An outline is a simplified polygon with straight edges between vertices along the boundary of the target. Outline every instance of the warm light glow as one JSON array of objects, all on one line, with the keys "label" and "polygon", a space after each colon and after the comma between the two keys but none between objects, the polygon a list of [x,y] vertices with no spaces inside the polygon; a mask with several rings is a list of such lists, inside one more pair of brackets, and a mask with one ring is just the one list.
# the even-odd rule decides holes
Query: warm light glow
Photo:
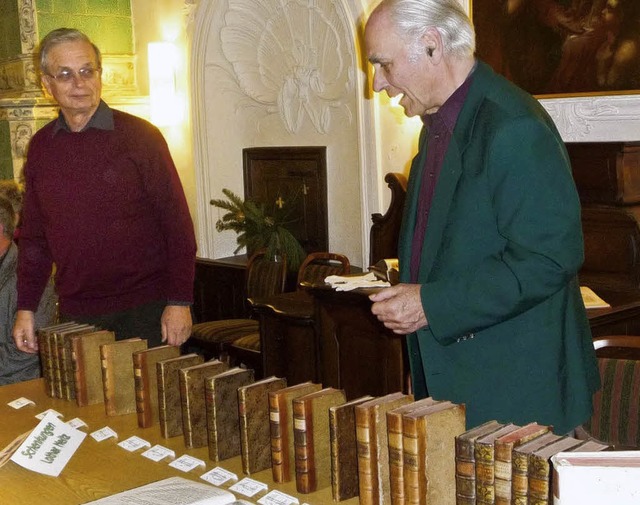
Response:
[{"label": "warm light glow", "polygon": [[150,101],[150,120],[157,126],[169,126],[181,123],[184,118],[184,105],[177,92],[176,81],[176,70],[178,62],[178,51],[174,43],[164,42],[153,42],[148,45]]}]

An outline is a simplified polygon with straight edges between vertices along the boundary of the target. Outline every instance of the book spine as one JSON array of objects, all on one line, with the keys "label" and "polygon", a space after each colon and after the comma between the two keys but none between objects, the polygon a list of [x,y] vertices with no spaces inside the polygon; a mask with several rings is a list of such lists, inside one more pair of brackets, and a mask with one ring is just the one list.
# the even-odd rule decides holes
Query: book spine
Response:
[{"label": "book spine", "polygon": [[476,497],[475,464],[474,447],[475,445],[473,440],[456,438],[455,443],[455,464],[456,486],[456,501],[457,505],[468,503],[472,501],[475,505]]},{"label": "book spine", "polygon": [[86,406],[88,402],[86,386],[86,381],[84,377],[84,369],[83,364],[81,361],[82,339],[74,339],[72,343],[71,356],[75,394],[76,404],[79,406]]},{"label": "book spine", "polygon": [[61,398],[67,400],[72,400],[71,395],[70,382],[69,380],[70,376],[69,372],[70,368],[70,360],[65,348],[64,337],[59,337],[57,344],[57,350],[59,358],[60,378],[60,388]]},{"label": "book spine", "polygon": [[145,378],[143,372],[143,361],[142,354],[136,354],[132,354],[134,375],[134,385],[135,393],[136,411],[138,426],[142,428],[148,427],[145,411],[148,407],[148,403],[146,396],[146,392]]},{"label": "book spine", "polygon": [[[188,382],[188,378],[180,370],[179,375],[179,385],[181,402],[182,412],[182,419],[184,443],[187,448],[192,448],[194,444],[190,412],[190,408]],[[209,454],[211,455],[211,450]]]},{"label": "book spine", "polygon": [[511,503],[517,505],[528,505],[528,455],[514,451],[512,459],[512,486]]},{"label": "book spine", "polygon": [[250,464],[251,452],[249,433],[249,419],[247,419],[247,400],[246,391],[243,389],[238,389],[238,412],[240,432],[241,457],[243,473],[248,476],[251,472]]},{"label": "book spine", "polygon": [[495,504],[495,490],[494,486],[495,480],[494,465],[495,455],[493,442],[484,443],[480,442],[476,442],[475,449],[476,485],[476,500],[478,504],[489,505]]},{"label": "book spine", "polygon": [[529,505],[542,505],[549,503],[550,493],[550,462],[544,458],[539,458],[532,454],[529,461],[528,486],[528,491]]},{"label": "book spine", "polygon": [[403,466],[402,415],[399,413],[387,412],[387,425],[388,441],[390,492],[391,501],[392,505],[405,505]]},{"label": "book spine", "polygon": [[205,387],[205,406],[206,414],[207,436],[207,441],[209,457],[211,461],[220,461],[220,455],[217,424],[216,416],[215,389],[211,381],[207,381]]},{"label": "book spine", "polygon": [[420,425],[419,418],[409,418],[405,417],[403,420],[403,463],[405,490],[405,503],[413,505],[421,505],[427,493],[426,484],[424,476],[424,469],[422,463],[424,460],[424,431]]},{"label": "book spine", "polygon": [[269,394],[269,415],[272,465],[272,475],[274,482],[281,483],[289,481],[288,475],[285,475],[284,458],[287,457],[284,445],[283,432],[285,427],[281,421],[282,415],[280,407],[280,403],[277,395]]},{"label": "book spine", "polygon": [[504,442],[495,441],[494,483],[495,505],[510,505],[511,499],[512,469],[512,456],[513,444]]},{"label": "book spine", "polygon": [[55,332],[51,338],[50,345],[52,357],[53,376],[54,392],[54,396],[61,399],[63,398],[62,391],[61,362],[58,343],[60,336]]},{"label": "book spine", "polygon": [[377,505],[378,501],[374,491],[374,484],[376,481],[374,474],[374,463],[373,459],[374,449],[372,446],[372,439],[373,435],[370,423],[370,414],[368,409],[356,407],[355,411],[356,415],[356,440],[358,467],[359,489],[360,505]]},{"label": "book spine", "polygon": [[115,413],[113,382],[113,377],[111,376],[109,351],[107,347],[102,346],[100,347],[101,359],[101,366],[103,382],[104,399],[105,411],[108,416],[115,415]]},{"label": "book spine", "polygon": [[169,438],[168,430],[167,407],[167,402],[165,384],[165,377],[164,368],[158,363],[156,368],[157,377],[158,399],[158,413],[161,437],[165,438]]},{"label": "book spine", "polygon": [[45,384],[45,391],[48,397],[55,397],[55,393],[53,379],[53,370],[52,357],[50,347],[50,335],[42,333],[38,335],[38,342],[40,357],[42,365],[42,372]]},{"label": "book spine", "polygon": [[293,400],[293,425],[295,464],[296,482],[296,488],[299,493],[307,494],[315,491],[314,464],[312,457],[313,447],[313,441],[311,417],[311,405],[303,401]]}]

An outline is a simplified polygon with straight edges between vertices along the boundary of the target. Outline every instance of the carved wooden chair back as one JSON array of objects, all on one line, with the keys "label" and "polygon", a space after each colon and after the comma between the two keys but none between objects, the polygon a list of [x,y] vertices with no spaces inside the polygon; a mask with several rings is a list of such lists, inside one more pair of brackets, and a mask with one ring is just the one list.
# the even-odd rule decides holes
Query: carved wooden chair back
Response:
[{"label": "carved wooden chair back", "polygon": [[298,289],[304,289],[303,283],[311,284],[315,282],[320,282],[330,275],[345,275],[350,273],[350,264],[349,260],[345,255],[328,252],[313,252],[308,255],[303,262],[298,270],[297,283]]}]

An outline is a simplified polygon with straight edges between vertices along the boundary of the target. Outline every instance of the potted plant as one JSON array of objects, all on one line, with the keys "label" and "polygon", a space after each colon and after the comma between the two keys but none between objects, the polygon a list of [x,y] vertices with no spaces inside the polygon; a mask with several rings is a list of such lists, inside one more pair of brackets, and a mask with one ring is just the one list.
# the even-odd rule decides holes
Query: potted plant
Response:
[{"label": "potted plant", "polygon": [[289,269],[296,272],[306,254],[300,243],[292,233],[287,229],[286,225],[295,221],[291,214],[294,206],[278,206],[274,204],[272,208],[267,210],[266,204],[248,200],[244,200],[230,190],[225,188],[221,190],[227,199],[211,199],[210,204],[216,207],[227,211],[216,223],[216,231],[232,230],[237,233],[237,247],[234,254],[245,247],[249,253],[266,247],[267,252],[267,258],[276,259],[280,256],[286,256]]}]

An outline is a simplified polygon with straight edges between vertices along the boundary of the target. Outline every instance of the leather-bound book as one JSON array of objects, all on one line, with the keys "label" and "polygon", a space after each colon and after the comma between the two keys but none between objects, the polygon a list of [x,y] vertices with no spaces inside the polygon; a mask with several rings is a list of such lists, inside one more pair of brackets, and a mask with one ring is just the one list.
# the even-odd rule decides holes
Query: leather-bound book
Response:
[{"label": "leather-bound book", "polygon": [[84,325],[82,327],[59,332],[59,338],[55,341],[58,347],[57,352],[60,365],[60,386],[62,398],[68,400],[75,400],[76,395],[75,384],[74,369],[72,353],[72,339],[80,335],[91,333],[100,330],[94,326]]},{"label": "leather-bound book", "polygon": [[411,411],[403,415],[403,463],[405,490],[405,503],[413,505],[433,504],[444,505],[456,505],[455,470],[455,437],[465,432],[465,404],[455,404],[446,400],[417,410]]},{"label": "leather-bound book", "polygon": [[510,422],[498,430],[484,436],[476,439],[474,448],[476,479],[476,504],[495,504],[495,470],[494,466],[495,460],[495,449],[494,445],[495,439],[512,432],[521,427]]},{"label": "leather-bound book", "polygon": [[329,407],[329,426],[331,465],[331,478],[332,496],[334,501],[342,501],[357,496],[359,491],[358,484],[357,456],[355,422],[355,406],[371,400],[373,396],[364,396],[339,405]]},{"label": "leather-bound book", "polygon": [[78,406],[83,406],[104,403],[104,393],[101,363],[100,345],[106,344],[115,342],[115,333],[106,329],[94,332],[78,335],[71,338],[71,357],[74,379],[75,398]]},{"label": "leather-bound book", "polygon": [[159,361],[156,363],[158,398],[158,406],[160,429],[161,437],[168,438],[183,435],[182,407],[179,378],[178,371],[182,368],[191,367],[203,363],[204,359],[201,355],[190,353],[174,358]]},{"label": "leather-bound book", "polygon": [[355,407],[356,431],[356,442],[358,462],[359,497],[361,505],[373,505],[378,504],[385,505],[390,503],[389,462],[387,422],[386,412],[415,401],[413,396],[397,392],[375,398]]},{"label": "leather-bound book", "polygon": [[386,413],[387,421],[388,447],[389,459],[389,472],[390,502],[394,505],[404,505],[405,501],[404,484],[402,426],[402,417],[405,413],[428,406],[432,405],[439,402],[430,397],[428,397],[402,406],[392,410]]},{"label": "leather-bound book", "polygon": [[322,389],[321,383],[304,382],[269,393],[269,411],[272,465],[272,475],[275,483],[290,482],[295,476],[295,461],[292,404],[294,399]]},{"label": "leather-bound book", "polygon": [[183,436],[187,448],[195,448],[204,447],[208,445],[204,379],[223,372],[228,369],[227,363],[214,359],[188,368],[182,368],[178,371],[182,412]]},{"label": "leather-bound book", "polygon": [[133,360],[135,384],[137,418],[139,427],[144,428],[149,427],[158,422],[159,418],[158,411],[158,400],[157,377],[156,362],[180,356],[180,347],[167,345],[147,349],[133,353]]},{"label": "leather-bound book", "polygon": [[475,457],[474,453],[475,445],[475,440],[499,429],[504,425],[494,420],[492,420],[468,430],[455,438],[455,446],[456,454],[455,458],[456,466],[456,505],[476,505],[476,500]]},{"label": "leather-bound book", "polygon": [[511,505],[512,474],[512,453],[513,449],[550,431],[551,427],[538,424],[534,422],[526,425],[510,433],[497,438],[494,443],[494,477],[495,501],[496,505]]},{"label": "leather-bound book", "polygon": [[54,332],[60,329],[65,329],[76,324],[75,322],[64,323],[41,328],[36,331],[40,359],[46,394],[50,397],[55,397],[55,390],[53,364],[53,357],[51,345]]},{"label": "leather-bound book", "polygon": [[512,480],[511,503],[519,505],[528,505],[528,467],[530,454],[562,438],[562,436],[548,432],[536,438],[513,449],[512,454]]},{"label": "leather-bound book", "polygon": [[238,389],[238,410],[240,425],[241,456],[243,472],[248,475],[267,469],[271,467],[271,454],[268,394],[275,391],[285,388],[287,384],[286,379],[271,376]]},{"label": "leather-bound book", "polygon": [[254,382],[254,370],[235,367],[205,379],[206,430],[208,442],[209,458],[213,461],[218,461],[241,455],[240,428],[240,423],[238,403],[238,389]]},{"label": "leather-bound book", "polygon": [[94,327],[84,324],[76,324],[65,329],[54,331],[52,334],[50,342],[50,350],[52,359],[53,379],[55,394],[55,398],[65,399],[63,388],[63,379],[64,373],[63,368],[66,364],[62,355],[63,343],[65,335],[69,334],[73,335],[81,332],[86,329],[93,329]]},{"label": "leather-bound book", "polygon": [[552,468],[551,457],[557,453],[569,451],[581,444],[581,441],[571,437],[562,437],[562,438],[536,451],[529,455],[528,476],[528,501],[529,505],[547,505],[553,503],[552,488]]},{"label": "leather-bound book", "polygon": [[293,400],[294,448],[295,460],[296,488],[299,493],[307,494],[331,486],[330,430],[329,425],[329,408],[336,405],[343,405],[346,401],[346,396],[343,390],[328,387]]},{"label": "leather-bound book", "polygon": [[147,340],[139,338],[131,338],[101,345],[100,347],[105,405],[105,412],[109,416],[128,414],[136,412],[135,385],[132,353],[147,348]]}]

